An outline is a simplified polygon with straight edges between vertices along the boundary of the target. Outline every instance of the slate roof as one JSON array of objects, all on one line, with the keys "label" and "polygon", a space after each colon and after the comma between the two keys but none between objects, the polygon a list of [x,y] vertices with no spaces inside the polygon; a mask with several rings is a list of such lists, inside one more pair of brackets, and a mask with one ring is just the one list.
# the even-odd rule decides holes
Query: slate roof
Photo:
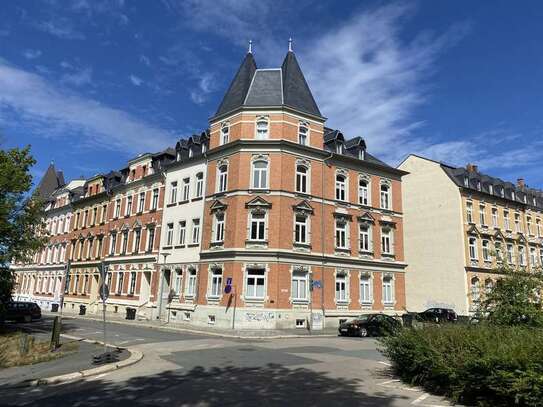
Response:
[{"label": "slate roof", "polygon": [[257,69],[256,63],[251,53],[247,54],[242,63],[223,99],[215,115],[220,116],[243,106],[254,107],[286,106],[319,117],[323,117],[315,101],[295,56],[293,52],[289,50],[280,68],[270,69]]},{"label": "slate roof", "polygon": [[55,190],[65,184],[64,176],[62,171],[57,171],[53,163],[51,163],[39,183],[37,189],[39,196],[43,199],[48,199]]},{"label": "slate roof", "polygon": [[524,204],[541,209],[543,209],[543,191],[541,190],[530,188],[526,186],[522,187],[511,182],[502,180],[502,179],[483,174],[478,171],[469,171],[463,167],[457,167],[439,162],[442,168],[458,187],[464,188],[484,193],[518,203]]}]

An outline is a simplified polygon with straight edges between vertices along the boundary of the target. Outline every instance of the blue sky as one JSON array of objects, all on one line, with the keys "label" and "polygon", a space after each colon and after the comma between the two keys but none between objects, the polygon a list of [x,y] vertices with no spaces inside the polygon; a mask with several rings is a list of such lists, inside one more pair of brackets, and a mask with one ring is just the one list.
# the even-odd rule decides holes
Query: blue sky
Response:
[{"label": "blue sky", "polygon": [[53,159],[68,179],[123,167],[128,159],[142,152],[159,150],[205,128],[246,51],[249,38],[259,67],[278,67],[287,51],[288,38],[292,36],[297,57],[329,126],[341,129],[347,137],[364,136],[369,150],[394,166],[410,151],[457,165],[475,161],[484,172],[510,180],[523,176],[532,187],[543,188],[543,124],[541,96],[543,92],[543,53],[541,49],[543,5],[536,1],[513,2],[433,1],[405,2],[364,1],[232,1],[224,0],[150,1],[51,0],[3,2],[0,12],[0,142],[3,148],[31,144],[38,163],[33,172],[38,178]]}]

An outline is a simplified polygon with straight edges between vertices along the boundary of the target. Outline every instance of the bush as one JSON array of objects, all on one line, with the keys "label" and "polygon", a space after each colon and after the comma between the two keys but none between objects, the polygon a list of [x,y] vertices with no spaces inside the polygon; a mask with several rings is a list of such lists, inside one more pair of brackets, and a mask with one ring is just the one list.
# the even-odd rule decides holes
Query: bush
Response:
[{"label": "bush", "polygon": [[383,338],[381,342],[381,351],[392,361],[394,369],[402,379],[436,393],[444,395],[457,402],[469,405],[492,406],[543,406],[543,329],[520,327],[501,327],[489,325],[472,326],[468,325],[430,326],[421,330],[405,329],[396,336]]}]

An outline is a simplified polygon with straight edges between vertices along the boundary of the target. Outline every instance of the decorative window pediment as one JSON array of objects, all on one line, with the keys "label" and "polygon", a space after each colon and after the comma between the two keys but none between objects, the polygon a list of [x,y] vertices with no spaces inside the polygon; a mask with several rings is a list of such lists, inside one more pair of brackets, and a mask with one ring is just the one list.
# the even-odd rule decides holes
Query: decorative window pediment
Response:
[{"label": "decorative window pediment", "polygon": [[309,169],[311,165],[310,161],[305,159],[300,158],[296,160],[296,166],[303,166]]},{"label": "decorative window pediment", "polygon": [[373,216],[368,212],[366,212],[360,216],[357,217],[357,220],[361,223],[375,224],[375,220]]},{"label": "decorative window pediment", "polygon": [[494,234],[494,239],[499,240],[505,240],[505,236],[500,232],[502,231],[497,230]]},{"label": "decorative window pediment", "polygon": [[215,200],[210,207],[210,212],[224,212],[226,209],[228,205],[224,203],[219,200]]},{"label": "decorative window pediment", "polygon": [[224,158],[217,161],[217,167],[220,167],[224,165],[228,166],[229,162],[227,158]]},{"label": "decorative window pediment", "polygon": [[305,214],[313,214],[314,210],[311,206],[307,200],[302,200],[302,201],[295,205],[293,205],[293,210],[298,213]]},{"label": "decorative window pediment", "polygon": [[258,208],[263,209],[267,209],[271,208],[272,204],[263,198],[259,196],[256,196],[256,197],[252,199],[245,204],[246,209],[256,209]]},{"label": "decorative window pediment", "polygon": [[471,225],[468,229],[467,232],[468,234],[475,235],[480,235],[480,233],[476,226],[475,225]]},{"label": "decorative window pediment", "polygon": [[333,215],[336,220],[341,222],[346,223],[352,221],[352,216],[349,214],[338,212],[334,212]]},{"label": "decorative window pediment", "polygon": [[292,271],[295,272],[309,272],[309,268],[308,266],[300,265],[295,265],[292,267]]},{"label": "decorative window pediment", "polygon": [[339,175],[341,175],[345,177],[348,177],[348,171],[344,169],[340,168],[336,169],[336,176]]},{"label": "decorative window pediment", "polygon": [[142,226],[141,222],[138,220],[137,220],[133,223],[132,228],[134,229],[141,228]]},{"label": "decorative window pediment", "polygon": [[128,223],[124,223],[121,228],[122,231],[125,231],[130,229],[130,225]]},{"label": "decorative window pediment", "polygon": [[525,234],[520,234],[518,238],[518,241],[521,242],[527,242],[527,240],[525,236],[523,235]]}]

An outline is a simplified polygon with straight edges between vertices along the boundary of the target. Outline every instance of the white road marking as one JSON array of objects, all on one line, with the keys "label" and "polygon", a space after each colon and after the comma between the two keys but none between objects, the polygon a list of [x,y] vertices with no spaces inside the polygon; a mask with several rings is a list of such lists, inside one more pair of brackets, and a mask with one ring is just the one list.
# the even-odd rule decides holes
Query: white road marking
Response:
[{"label": "white road marking", "polygon": [[430,396],[428,393],[424,393],[416,399],[412,402],[411,401],[411,405],[417,405],[421,403],[423,401]]},{"label": "white road marking", "polygon": [[387,362],[381,361],[377,362],[379,363],[390,367],[391,365],[392,367],[392,364]]}]

